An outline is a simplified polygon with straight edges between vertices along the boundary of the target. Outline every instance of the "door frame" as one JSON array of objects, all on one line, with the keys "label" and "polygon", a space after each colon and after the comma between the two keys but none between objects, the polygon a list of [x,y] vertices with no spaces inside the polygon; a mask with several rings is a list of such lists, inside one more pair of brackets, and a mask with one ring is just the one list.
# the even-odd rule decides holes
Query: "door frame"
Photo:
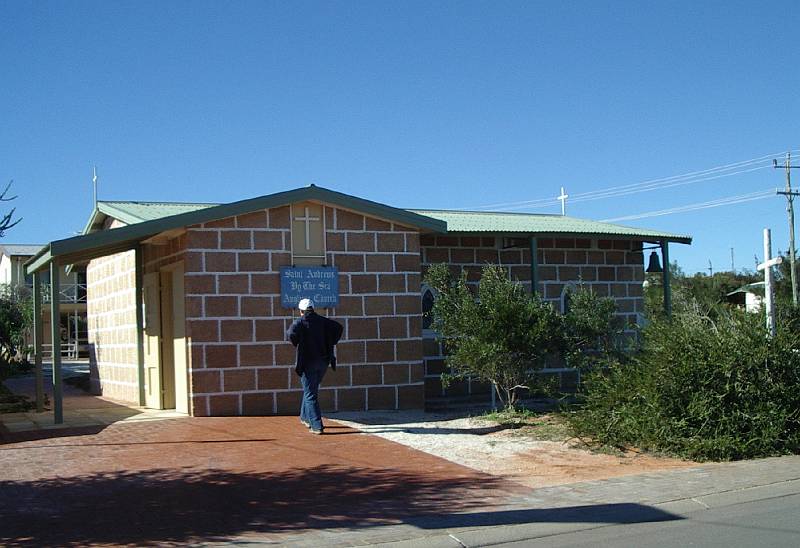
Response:
[{"label": "door frame", "polygon": [[145,399],[145,407],[160,409],[174,409],[179,412],[190,414],[189,400],[188,355],[185,314],[184,261],[179,261],[160,268],[143,276],[144,329]]},{"label": "door frame", "polygon": [[174,408],[177,412],[189,413],[188,352],[186,334],[184,277],[184,261],[179,261],[162,267],[159,271],[161,303],[161,353],[163,408]]}]

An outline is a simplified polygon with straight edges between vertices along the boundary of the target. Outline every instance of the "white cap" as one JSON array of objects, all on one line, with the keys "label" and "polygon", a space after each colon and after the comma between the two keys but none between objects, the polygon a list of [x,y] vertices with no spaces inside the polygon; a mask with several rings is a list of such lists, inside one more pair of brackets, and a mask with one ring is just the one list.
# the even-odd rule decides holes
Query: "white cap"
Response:
[{"label": "white cap", "polygon": [[304,298],[299,302],[298,306],[299,310],[304,311],[315,308],[314,307],[314,305],[313,301],[307,298]]}]

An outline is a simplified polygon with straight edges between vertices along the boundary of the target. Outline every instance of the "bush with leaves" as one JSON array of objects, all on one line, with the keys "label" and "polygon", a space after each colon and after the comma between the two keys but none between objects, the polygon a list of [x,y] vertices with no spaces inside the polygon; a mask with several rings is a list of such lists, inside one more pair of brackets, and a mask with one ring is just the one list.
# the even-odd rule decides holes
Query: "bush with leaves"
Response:
[{"label": "bush with leaves", "polygon": [[10,374],[11,363],[18,360],[25,350],[25,336],[32,323],[32,306],[29,292],[26,287],[3,284],[0,287],[0,377]]},{"label": "bush with leaves", "polygon": [[793,305],[790,301],[777,309],[777,325],[784,329],[800,336],[800,305]]},{"label": "bush with leaves", "polygon": [[768,338],[762,316],[733,311],[711,317],[695,312],[677,312],[671,320],[656,318],[644,331],[644,345],[641,353],[625,363],[617,363],[604,371],[596,371],[586,380],[584,405],[570,416],[570,422],[578,435],[588,437],[601,444],[661,451],[699,460],[729,460],[781,454],[800,451],[800,337],[790,329],[781,329],[775,338]]},{"label": "bush with leaves", "polygon": [[[763,280],[763,275],[744,270],[734,273],[726,271],[715,272],[712,276],[701,273],[686,275],[677,263],[677,261],[670,264],[672,299],[672,309],[677,311],[700,308],[704,314],[714,317],[736,307],[727,300],[730,293],[744,286]],[[649,274],[644,292],[645,309],[649,317],[661,316],[663,312],[663,282],[661,274]],[[788,282],[781,280],[780,274],[776,271],[776,297],[785,292]],[[756,289],[754,292],[763,294],[763,290]]]},{"label": "bush with leaves", "polygon": [[444,342],[450,374],[442,376],[445,384],[453,378],[475,378],[491,384],[506,407],[511,408],[516,403],[520,389],[534,390],[541,386],[542,378],[537,378],[536,371],[541,370],[551,358],[562,350],[564,343],[561,319],[551,305],[526,292],[521,285],[509,279],[507,270],[495,265],[485,265],[475,299],[467,283],[465,271],[458,277],[454,276],[446,264],[431,265],[424,281],[438,293],[432,310],[433,328]]},{"label": "bush with leaves", "polygon": [[616,304],[612,298],[598,296],[589,286],[581,285],[570,295],[568,312],[563,316],[563,330],[565,341],[564,356],[567,366],[583,369],[593,368],[598,362],[605,363],[610,356],[620,356],[624,348],[624,326],[615,315],[617,310]]}]

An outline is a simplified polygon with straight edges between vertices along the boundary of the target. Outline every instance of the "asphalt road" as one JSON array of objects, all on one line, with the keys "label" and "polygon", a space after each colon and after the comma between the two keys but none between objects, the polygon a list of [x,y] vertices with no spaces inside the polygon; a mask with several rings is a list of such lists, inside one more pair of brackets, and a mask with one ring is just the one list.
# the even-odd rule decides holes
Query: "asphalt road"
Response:
[{"label": "asphalt road", "polygon": [[614,525],[514,542],[498,545],[509,547],[523,546],[530,547],[641,547],[686,546],[719,547],[800,547],[800,493],[697,511],[670,521]]}]

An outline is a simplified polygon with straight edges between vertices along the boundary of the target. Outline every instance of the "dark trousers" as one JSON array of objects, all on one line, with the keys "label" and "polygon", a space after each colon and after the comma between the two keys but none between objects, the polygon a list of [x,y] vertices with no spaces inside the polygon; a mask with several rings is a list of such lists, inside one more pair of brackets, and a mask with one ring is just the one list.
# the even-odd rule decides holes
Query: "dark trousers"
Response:
[{"label": "dark trousers", "polygon": [[309,423],[312,429],[320,431],[323,427],[321,419],[321,414],[318,397],[319,386],[327,370],[327,366],[323,368],[310,368],[301,375],[301,382],[303,389],[303,395],[300,412],[300,419],[305,422]]}]

